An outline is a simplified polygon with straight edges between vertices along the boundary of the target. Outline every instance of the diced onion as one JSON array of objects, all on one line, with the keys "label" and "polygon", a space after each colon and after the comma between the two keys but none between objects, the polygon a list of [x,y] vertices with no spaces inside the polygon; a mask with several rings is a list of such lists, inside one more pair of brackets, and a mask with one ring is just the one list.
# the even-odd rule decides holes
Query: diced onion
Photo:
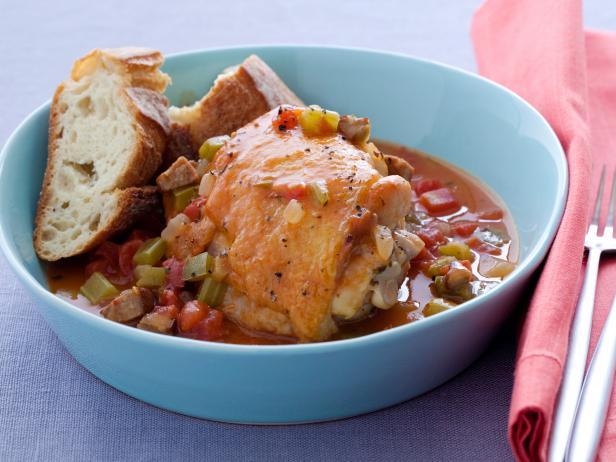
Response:
[{"label": "diced onion", "polygon": [[205,159],[200,159],[198,160],[196,169],[197,173],[200,177],[203,177],[208,171],[210,162]]},{"label": "diced onion", "polygon": [[161,238],[167,242],[171,242],[175,236],[179,234],[180,231],[183,227],[191,222],[190,218],[184,214],[181,213],[170,219],[165,229],[161,232]]},{"label": "diced onion", "polygon": [[216,180],[216,176],[212,173],[206,173],[202,178],[199,187],[199,195],[204,197],[208,197],[211,193],[214,187]]},{"label": "diced onion", "polygon": [[399,247],[406,253],[409,259],[413,259],[422,251],[425,246],[424,241],[416,235],[405,230],[401,229],[394,230],[394,238]]},{"label": "diced onion", "polygon": [[398,288],[396,280],[392,279],[382,282],[381,282],[375,286],[371,299],[371,303],[376,307],[382,309],[388,309],[397,302]]},{"label": "diced onion", "polygon": [[380,225],[376,225],[373,232],[373,237],[375,242],[377,253],[380,258],[385,261],[389,260],[393,250],[394,242],[391,231],[388,227]]},{"label": "diced onion", "polygon": [[304,214],[304,210],[300,202],[295,199],[291,199],[284,210],[283,215],[286,221],[290,224],[296,224],[300,222]]}]

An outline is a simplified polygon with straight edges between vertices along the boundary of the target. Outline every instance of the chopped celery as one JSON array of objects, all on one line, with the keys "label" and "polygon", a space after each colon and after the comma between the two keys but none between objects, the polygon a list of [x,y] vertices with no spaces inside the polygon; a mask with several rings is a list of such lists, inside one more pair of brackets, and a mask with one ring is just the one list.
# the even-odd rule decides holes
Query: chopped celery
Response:
[{"label": "chopped celery", "polygon": [[222,303],[227,287],[224,283],[216,281],[210,277],[206,277],[203,281],[197,295],[197,300],[205,303],[211,307],[215,307]]},{"label": "chopped celery", "polygon": [[329,111],[316,106],[312,106],[302,111],[299,118],[299,121],[305,134],[309,136],[318,136],[336,133],[340,118],[339,114],[333,111]]},{"label": "chopped celery", "polygon": [[133,271],[134,279],[138,281],[149,268],[152,268],[152,265],[148,265],[146,264],[144,265],[137,265]]},{"label": "chopped celery", "polygon": [[183,187],[173,190],[174,206],[174,210],[177,212],[182,212],[186,208],[193,198],[195,198],[198,194],[198,186],[190,186],[186,187]]},{"label": "chopped celery", "polygon": [[104,275],[99,272],[94,272],[78,291],[83,295],[93,304],[97,304],[103,300],[109,299],[119,294],[118,290]]},{"label": "chopped celery", "polygon": [[155,288],[163,286],[165,282],[166,278],[166,269],[162,267],[154,267],[145,265],[141,265],[139,271],[135,270],[135,274],[138,279],[135,285],[139,287],[150,288]]},{"label": "chopped celery", "polygon": [[433,277],[442,275],[446,274],[448,268],[456,259],[452,256],[444,256],[439,258],[428,267],[427,273],[429,277]]},{"label": "chopped celery", "polygon": [[187,259],[183,268],[183,272],[182,276],[184,281],[196,281],[204,279],[207,276],[212,273],[214,260],[206,251],[202,253]]},{"label": "chopped celery", "polygon": [[313,196],[316,201],[322,206],[327,205],[329,199],[329,195],[327,185],[324,181],[321,180],[310,184],[310,188]]},{"label": "chopped celery", "polygon": [[173,197],[174,210],[177,212],[182,212],[191,201],[193,199],[198,195],[198,186],[191,185],[191,186],[182,187],[172,191]]},{"label": "chopped celery", "polygon": [[445,277],[446,286],[448,290],[455,291],[462,289],[466,285],[468,285],[471,281],[473,276],[471,271],[461,265],[462,264],[457,263],[458,266],[452,265]]},{"label": "chopped celery", "polygon": [[423,310],[423,316],[427,317],[446,311],[455,306],[447,302],[441,298],[435,298],[427,302]]},{"label": "chopped celery", "polygon": [[210,162],[213,161],[214,158],[219,149],[224,145],[224,143],[230,139],[230,137],[226,135],[223,135],[210,138],[203,143],[199,149],[199,156],[201,159],[205,159]]},{"label": "chopped celery", "polygon": [[438,248],[440,254],[444,256],[452,256],[460,260],[471,260],[474,258],[473,254],[468,245],[462,242],[456,241],[452,241],[448,243],[443,245]]},{"label": "chopped celery", "polygon": [[441,296],[441,297],[446,295],[448,291],[446,283],[446,277],[444,276],[437,276],[434,281],[434,291],[433,291],[436,295]]},{"label": "chopped celery", "polygon": [[159,262],[163,258],[166,247],[165,241],[162,238],[158,237],[156,238],[148,239],[143,243],[133,257],[133,262],[138,265],[153,265]]}]

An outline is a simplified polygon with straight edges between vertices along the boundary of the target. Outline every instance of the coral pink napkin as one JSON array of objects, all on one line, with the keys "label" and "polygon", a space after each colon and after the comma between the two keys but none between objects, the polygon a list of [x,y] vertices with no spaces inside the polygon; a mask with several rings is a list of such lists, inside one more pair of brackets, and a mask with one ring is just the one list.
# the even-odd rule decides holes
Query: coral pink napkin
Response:
[{"label": "coral pink napkin", "polygon": [[[581,0],[488,0],[475,15],[472,30],[479,70],[484,75],[512,89],[536,107],[547,119],[559,137],[568,159],[570,179],[568,198],[563,220],[538,282],[520,338],[509,424],[509,437],[516,458],[521,461],[537,461],[546,459],[553,415],[565,361],[570,326],[583,274],[583,238],[595,193],[601,164],[607,164],[609,181],[616,162],[616,34],[583,31]],[[591,348],[595,344],[616,288],[616,260],[603,259],[601,266]],[[598,457],[605,461],[616,461],[616,398],[613,398]]]}]

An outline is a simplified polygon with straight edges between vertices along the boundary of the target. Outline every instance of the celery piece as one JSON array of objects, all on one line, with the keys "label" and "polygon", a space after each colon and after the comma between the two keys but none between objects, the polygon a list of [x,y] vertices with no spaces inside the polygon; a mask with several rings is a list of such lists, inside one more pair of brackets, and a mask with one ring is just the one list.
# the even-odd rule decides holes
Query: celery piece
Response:
[{"label": "celery piece", "polygon": [[210,138],[203,143],[199,149],[199,156],[201,159],[205,159],[210,162],[213,161],[214,158],[219,149],[224,145],[224,143],[230,139],[230,137],[226,135],[223,135]]},{"label": "celery piece", "polygon": [[313,198],[322,206],[327,205],[329,199],[329,195],[327,185],[324,181],[320,180],[310,184],[309,186],[312,193]]},{"label": "celery piece", "polygon": [[165,242],[162,238],[158,237],[156,238],[148,239],[138,249],[133,258],[133,262],[137,265],[153,265],[159,262],[164,257],[166,245]]},{"label": "celery piece", "polygon": [[448,291],[448,289],[446,283],[446,276],[437,276],[434,281],[434,287],[433,293],[441,297],[447,295]]},{"label": "celery piece", "polygon": [[104,300],[109,299],[119,294],[118,290],[104,275],[99,272],[94,272],[80,288],[79,292],[83,295],[93,304],[97,304]]},{"label": "celery piece", "polygon": [[150,266],[144,267],[144,265],[139,268],[143,268],[139,272],[135,271],[135,274],[139,273],[138,279],[135,285],[139,287],[150,288],[155,288],[163,286],[166,280],[166,269],[162,267],[154,267]]},{"label": "celery piece", "polygon": [[205,303],[211,307],[215,307],[222,303],[227,287],[224,283],[216,281],[210,277],[206,277],[203,281],[197,295],[197,300]]},{"label": "celery piece", "polygon": [[214,260],[206,251],[202,253],[187,259],[183,268],[183,272],[182,276],[184,281],[195,281],[202,280],[207,276],[212,273]]},{"label": "celery piece", "polygon": [[184,187],[173,190],[174,206],[174,210],[179,213],[183,211],[186,208],[193,198],[197,197],[198,193],[198,186],[187,186],[189,187]]},{"label": "celery piece", "polygon": [[427,302],[423,310],[423,316],[427,317],[446,311],[455,306],[448,303],[441,298],[435,298]]},{"label": "celery piece", "polygon": [[451,256],[444,256],[439,258],[431,264],[428,268],[427,273],[429,277],[433,277],[443,275],[446,273],[446,267],[451,265],[455,261],[456,261],[455,257]]},{"label": "celery piece", "polygon": [[474,256],[468,245],[462,242],[456,241],[452,241],[448,243],[443,245],[438,248],[440,254],[444,256],[452,256],[460,260],[468,260],[473,261]]}]

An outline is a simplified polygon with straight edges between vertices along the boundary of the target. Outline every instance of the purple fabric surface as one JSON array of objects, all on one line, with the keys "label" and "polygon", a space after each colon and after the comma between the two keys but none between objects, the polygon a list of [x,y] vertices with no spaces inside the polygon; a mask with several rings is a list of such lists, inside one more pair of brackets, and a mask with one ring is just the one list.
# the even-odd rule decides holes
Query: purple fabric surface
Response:
[{"label": "purple fabric surface", "polygon": [[[505,435],[515,351],[515,319],[508,324],[484,356],[458,377],[428,394],[389,409],[342,421],[296,426],[242,426],[198,420],[154,408],[122,394],[91,375],[68,354],[38,314],[32,302],[0,256],[0,460],[223,460],[227,461],[280,460],[392,461],[409,460],[503,461],[512,459]],[[252,2],[169,2],[159,7],[148,1],[122,2],[118,0],[85,6],[75,2],[3,2],[0,14],[0,144],[32,109],[51,97],[57,83],[68,74],[72,61],[92,48],[133,44],[159,48],[167,53],[197,48],[250,43],[318,43],[377,48],[414,54],[471,69],[474,65],[468,33],[470,17],[481,0],[447,1],[382,1],[376,9],[373,2],[284,1]],[[610,0],[587,2],[586,8],[591,27],[616,27],[616,4]]]}]

